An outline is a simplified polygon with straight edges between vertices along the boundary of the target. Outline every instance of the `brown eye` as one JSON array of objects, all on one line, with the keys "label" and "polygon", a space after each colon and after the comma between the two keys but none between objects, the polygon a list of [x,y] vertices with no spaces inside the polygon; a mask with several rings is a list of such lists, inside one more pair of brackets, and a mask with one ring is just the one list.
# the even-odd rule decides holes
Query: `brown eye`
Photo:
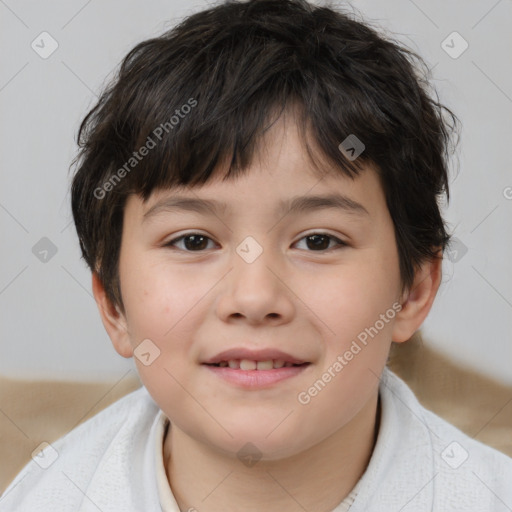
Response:
[{"label": "brown eye", "polygon": [[316,233],[305,236],[299,242],[305,239],[306,243],[307,250],[316,252],[325,251],[331,248],[330,246],[331,242],[335,242],[335,246],[346,246],[347,244],[335,237],[331,235],[323,233]]},{"label": "brown eye", "polygon": [[[200,233],[189,233],[176,238],[165,244],[166,247],[171,247],[186,252],[200,252],[213,247],[208,247],[208,243],[213,241],[208,237]],[[306,241],[306,250],[310,252],[322,252],[333,248],[347,246],[347,244],[334,236],[324,233],[313,233],[302,238],[298,243],[304,240]]]},{"label": "brown eye", "polygon": [[174,247],[180,242],[183,242],[183,246],[178,248],[187,252],[200,252],[203,250],[207,249],[208,241],[212,240],[208,237],[198,233],[191,234],[186,234],[172,240],[165,244],[165,246]]}]

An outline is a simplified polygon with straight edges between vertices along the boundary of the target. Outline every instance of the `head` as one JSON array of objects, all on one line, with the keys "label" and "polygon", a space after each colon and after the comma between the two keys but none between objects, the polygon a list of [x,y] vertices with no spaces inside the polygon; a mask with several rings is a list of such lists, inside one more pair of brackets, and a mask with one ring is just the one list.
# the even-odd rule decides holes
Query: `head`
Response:
[{"label": "head", "polygon": [[[407,342],[427,316],[440,281],[442,253],[449,240],[438,204],[444,193],[449,198],[447,168],[450,137],[457,119],[430,94],[422,60],[412,52],[345,13],[297,0],[229,2],[191,16],[162,36],[139,44],[125,58],[117,75],[80,126],[77,168],[72,185],[72,209],[83,256],[93,274],[93,288],[104,325],[118,353],[129,358],[145,339],[155,360],[147,366],[136,358],[141,379],[171,421],[190,436],[232,453],[251,440],[269,457],[284,457],[326,438],[353,418],[374,393],[392,342]],[[296,376],[265,387],[247,389],[219,378],[209,365],[223,350],[281,350],[303,363]],[[277,425],[285,407],[298,411],[270,437],[261,425]],[[328,371],[332,377],[320,392],[306,391]],[[353,355],[341,370],[330,369],[349,350]],[[302,201],[306,196],[343,196]]]}]

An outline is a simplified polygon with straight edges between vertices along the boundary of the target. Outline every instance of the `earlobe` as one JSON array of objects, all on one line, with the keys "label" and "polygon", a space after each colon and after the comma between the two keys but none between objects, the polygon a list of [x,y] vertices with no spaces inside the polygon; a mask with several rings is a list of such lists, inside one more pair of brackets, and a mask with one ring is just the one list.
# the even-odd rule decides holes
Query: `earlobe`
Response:
[{"label": "earlobe", "polygon": [[435,257],[429,260],[426,260],[416,272],[414,282],[409,291],[405,294],[405,298],[402,302],[402,310],[397,314],[392,334],[392,340],[398,343],[404,342],[410,339],[415,332],[419,329],[430,311],[441,281],[442,267],[442,251],[439,251]]},{"label": "earlobe", "polygon": [[107,296],[104,286],[97,273],[93,271],[92,276],[92,288],[94,297],[96,301],[103,324],[109,336],[116,351],[122,356],[128,358],[133,356],[133,350],[130,342],[125,315],[111,302]]}]

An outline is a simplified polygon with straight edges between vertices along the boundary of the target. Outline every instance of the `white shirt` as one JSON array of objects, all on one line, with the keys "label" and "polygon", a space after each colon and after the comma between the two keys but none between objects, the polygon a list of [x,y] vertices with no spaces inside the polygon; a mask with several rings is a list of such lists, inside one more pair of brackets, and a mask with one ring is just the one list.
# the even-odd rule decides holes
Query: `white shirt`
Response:
[{"label": "white shirt", "polygon": [[[421,406],[406,384],[388,369],[384,368],[379,389],[381,404],[380,426],[376,444],[366,471],[350,494],[333,512],[431,512],[460,511],[503,512],[512,510],[512,459],[494,449],[474,440]],[[0,498],[0,512],[150,512],[155,511],[180,512],[166,477],[163,462],[163,441],[167,419],[144,387],[119,400],[57,441],[39,457],[27,464]]]}]

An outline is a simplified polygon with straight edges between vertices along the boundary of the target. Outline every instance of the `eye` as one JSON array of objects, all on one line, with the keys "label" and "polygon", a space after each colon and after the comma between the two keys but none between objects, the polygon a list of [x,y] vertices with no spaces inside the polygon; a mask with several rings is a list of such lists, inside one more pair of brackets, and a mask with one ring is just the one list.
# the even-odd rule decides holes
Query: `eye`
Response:
[{"label": "eye", "polygon": [[178,249],[183,250],[187,252],[200,252],[207,248],[207,242],[212,240],[208,237],[200,233],[188,233],[172,240],[171,240],[165,244],[165,247],[176,247],[178,243],[184,241],[184,247],[178,247]]},{"label": "eye", "polygon": [[[171,240],[163,245],[166,247],[174,247],[186,252],[201,252],[204,250],[213,247],[208,247],[208,242],[213,242],[213,240],[206,236],[200,233],[189,233]],[[331,243],[334,242],[337,247],[347,246],[347,244],[332,235],[325,233],[312,233],[299,240],[296,244],[304,240],[306,241],[306,247],[310,250],[317,252],[325,251],[332,248]],[[184,243],[181,247],[177,244]]]},{"label": "eye", "polygon": [[330,248],[329,245],[333,240],[337,246],[347,246],[347,244],[335,237],[326,233],[312,233],[299,240],[300,243],[304,239],[306,242],[306,247],[316,252],[324,251]]}]

